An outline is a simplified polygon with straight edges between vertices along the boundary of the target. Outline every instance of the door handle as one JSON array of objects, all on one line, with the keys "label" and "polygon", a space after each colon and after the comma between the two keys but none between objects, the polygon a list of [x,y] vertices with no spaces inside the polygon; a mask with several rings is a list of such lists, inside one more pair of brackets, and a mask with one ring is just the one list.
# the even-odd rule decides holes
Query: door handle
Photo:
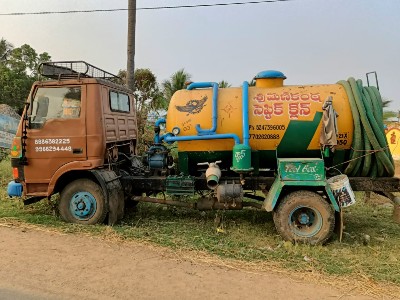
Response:
[{"label": "door handle", "polygon": [[82,154],[83,153],[83,149],[81,148],[73,148],[72,150],[73,154]]}]

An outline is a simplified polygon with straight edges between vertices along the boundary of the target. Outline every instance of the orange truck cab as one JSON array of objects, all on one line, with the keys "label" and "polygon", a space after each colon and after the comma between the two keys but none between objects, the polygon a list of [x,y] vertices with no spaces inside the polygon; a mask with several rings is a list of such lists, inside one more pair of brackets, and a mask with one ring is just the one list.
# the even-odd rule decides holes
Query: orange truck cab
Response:
[{"label": "orange truck cab", "polygon": [[[106,166],[118,160],[118,155],[124,154],[128,156],[135,154],[137,138],[137,131],[134,99],[130,90],[116,83],[119,78],[109,73],[84,62],[62,62],[41,64],[41,74],[54,80],[39,81],[34,83],[15,137],[11,149],[11,158],[15,183],[10,183],[9,190],[13,191],[15,195],[24,194],[31,203],[56,193],[71,189],[77,189],[80,185],[89,183],[88,179],[96,180],[104,183],[110,179]],[[81,200],[76,206],[85,206],[89,211],[83,210],[81,221],[97,209],[91,204],[90,197],[82,194]],[[99,217],[103,219],[104,211]],[[107,180],[102,179],[107,176]]]}]

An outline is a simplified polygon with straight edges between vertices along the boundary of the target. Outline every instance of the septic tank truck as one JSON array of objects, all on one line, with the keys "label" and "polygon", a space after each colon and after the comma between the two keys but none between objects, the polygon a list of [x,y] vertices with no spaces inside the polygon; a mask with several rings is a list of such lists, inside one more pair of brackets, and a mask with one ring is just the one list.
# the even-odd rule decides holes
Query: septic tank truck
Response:
[{"label": "septic tank truck", "polygon": [[[30,204],[60,193],[58,206],[60,215],[67,222],[86,224],[107,222],[112,225],[123,217],[126,202],[151,202],[203,210],[237,210],[245,208],[272,212],[277,230],[285,240],[321,244],[330,238],[335,229],[341,230],[343,221],[341,217],[342,208],[354,202],[352,191],[373,191],[398,201],[391,193],[399,191],[399,179],[394,177],[394,164],[384,135],[382,119],[382,101],[378,90],[373,87],[363,87],[361,81],[352,79],[335,84],[290,86],[284,85],[285,75],[278,71],[263,71],[254,77],[255,86],[246,83],[236,88],[219,88],[216,82],[199,82],[188,85],[186,90],[176,92],[170,102],[166,119],[162,118],[154,123],[154,143],[142,154],[137,153],[138,133],[133,93],[125,87],[117,84],[118,78],[110,73],[84,62],[69,61],[42,63],[39,74],[48,79],[34,82],[11,148],[11,161],[14,180],[8,184],[9,196],[24,196],[24,204]],[[177,156],[173,157],[170,150],[173,143],[177,145]],[[196,195],[196,202],[186,200]],[[157,197],[161,192],[169,197]]]}]

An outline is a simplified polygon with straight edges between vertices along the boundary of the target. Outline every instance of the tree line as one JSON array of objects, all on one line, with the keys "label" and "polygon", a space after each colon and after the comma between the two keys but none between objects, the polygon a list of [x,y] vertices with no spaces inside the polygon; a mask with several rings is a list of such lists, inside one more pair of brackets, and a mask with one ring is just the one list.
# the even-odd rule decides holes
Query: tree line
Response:
[{"label": "tree line", "polygon": [[49,61],[51,58],[47,51],[39,54],[30,46],[26,44],[19,47],[15,47],[9,42],[3,38],[1,38],[0,43],[0,104],[6,104],[14,108],[17,112],[21,113],[30,90],[33,83],[38,77],[38,67],[42,62]]},{"label": "tree line", "polygon": [[[51,61],[51,57],[47,52],[39,53],[28,44],[16,47],[5,39],[1,37],[0,44],[0,104],[7,104],[21,114],[32,85],[34,81],[39,79],[38,67],[41,63]],[[133,92],[135,99],[135,104],[139,133],[140,138],[145,135],[146,121],[150,115],[159,117],[166,113],[170,99],[175,92],[185,88],[191,82],[191,75],[183,69],[178,70],[160,84],[159,84],[155,75],[149,68],[140,68],[135,70],[134,79],[134,88]],[[126,70],[120,70],[118,75],[121,79],[120,84],[126,85],[127,74]],[[227,82],[223,80],[219,84],[220,88],[225,88],[231,85]]]}]

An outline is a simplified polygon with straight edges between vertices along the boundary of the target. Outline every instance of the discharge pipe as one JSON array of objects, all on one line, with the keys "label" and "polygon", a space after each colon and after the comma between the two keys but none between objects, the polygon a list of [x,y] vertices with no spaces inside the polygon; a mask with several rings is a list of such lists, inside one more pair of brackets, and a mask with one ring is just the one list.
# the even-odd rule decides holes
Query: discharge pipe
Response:
[{"label": "discharge pipe", "polygon": [[218,98],[218,83],[214,82],[198,82],[194,83],[191,83],[187,88],[187,90],[191,90],[199,88],[206,88],[211,87],[213,88],[212,105],[212,127],[209,129],[201,129],[200,125],[198,124],[197,123],[195,127],[199,135],[214,135],[216,131],[217,127],[217,120]]},{"label": "discharge pipe", "polygon": [[196,164],[199,165],[207,165],[208,167],[207,171],[206,169],[206,174],[207,186],[211,189],[213,190],[217,188],[219,183],[219,180],[221,176],[221,171],[218,165],[218,163],[220,163],[223,161],[217,161],[215,162],[207,163],[209,162],[200,163]]},{"label": "discharge pipe", "polygon": [[250,137],[249,132],[249,122],[248,103],[249,105],[248,96],[248,89],[249,85],[247,81],[243,81],[242,94],[242,114],[243,134],[243,144],[247,146],[249,146],[249,141]]},{"label": "discharge pipe", "polygon": [[167,133],[160,138],[160,141],[164,140],[164,141],[169,143],[177,141],[183,141],[202,140],[206,140],[225,139],[233,139],[236,145],[240,144],[240,139],[238,135],[234,134],[219,134],[200,136],[175,136],[170,133]]},{"label": "discharge pipe", "polygon": [[239,173],[246,173],[250,172],[254,169],[251,164],[251,148],[249,144],[250,135],[249,132],[249,119],[248,106],[249,102],[248,97],[248,81],[243,81],[242,92],[242,129],[243,143],[234,145],[233,150],[233,157],[232,159],[233,163],[231,169],[232,170]]},{"label": "discharge pipe", "polygon": [[240,144],[240,139],[238,135],[232,133],[224,134],[202,135],[204,136],[198,135],[200,136],[174,136],[174,135],[170,133],[166,133],[166,134],[160,137],[159,135],[160,131],[160,125],[166,123],[166,120],[163,118],[159,119],[155,122],[155,131],[154,140],[155,144],[158,144],[164,141],[168,143],[183,141],[202,140],[226,139],[233,139],[236,145]]}]

